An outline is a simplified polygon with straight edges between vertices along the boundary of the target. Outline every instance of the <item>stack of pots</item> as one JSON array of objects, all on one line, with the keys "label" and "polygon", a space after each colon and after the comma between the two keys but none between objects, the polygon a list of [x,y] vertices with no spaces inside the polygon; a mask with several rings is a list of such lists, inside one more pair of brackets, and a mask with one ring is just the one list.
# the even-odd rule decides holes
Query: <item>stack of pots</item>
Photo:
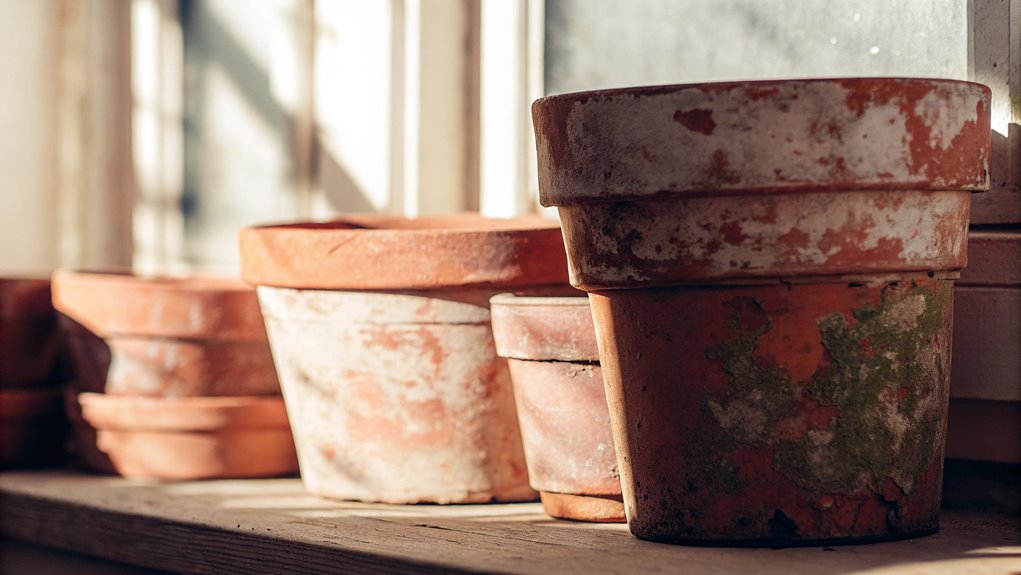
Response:
[{"label": "stack of pots", "polygon": [[350,216],[338,221],[258,227],[243,230],[240,237],[243,278],[257,289],[295,437],[303,482],[310,492],[333,498],[390,503],[457,503],[530,500],[536,495],[529,485],[506,361],[495,354],[488,299],[500,291],[531,293],[569,289],[561,233],[556,224],[537,218],[510,220],[486,219],[474,213],[411,219],[376,216]]},{"label": "stack of pots", "polygon": [[624,522],[624,509],[592,317],[587,297],[544,297],[501,294],[491,300],[493,328],[498,355],[508,358],[531,487],[539,491],[544,510],[553,517],[585,521]]},{"label": "stack of pots", "polygon": [[62,453],[65,422],[61,405],[61,376],[58,364],[61,341],[50,297],[50,282],[44,279],[0,278],[0,468],[40,465],[58,461]]},{"label": "stack of pots", "polygon": [[76,373],[75,383],[66,396],[66,409],[73,426],[76,454],[87,467],[126,476],[177,479],[280,476],[296,472],[296,456],[254,290],[232,279],[144,277],[129,274],[58,271],[53,278],[53,301],[68,339]]},{"label": "stack of pots", "polygon": [[903,79],[837,79],[668,86],[552,96],[534,104],[541,201],[559,207],[573,284],[590,293],[629,527],[640,538],[677,543],[778,545],[891,539],[931,533],[937,529],[947,412],[954,279],[965,264],[970,193],[988,188],[990,90],[981,85],[954,81]]}]

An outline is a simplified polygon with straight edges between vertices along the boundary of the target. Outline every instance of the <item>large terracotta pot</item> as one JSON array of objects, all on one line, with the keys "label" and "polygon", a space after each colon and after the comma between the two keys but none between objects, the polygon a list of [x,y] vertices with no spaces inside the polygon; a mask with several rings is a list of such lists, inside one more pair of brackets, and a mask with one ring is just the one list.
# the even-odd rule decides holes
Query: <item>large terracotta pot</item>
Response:
[{"label": "large terracotta pot", "polygon": [[254,290],[235,280],[197,277],[189,278],[145,277],[124,274],[59,271],[53,275],[53,300],[67,335],[76,371],[76,386],[79,390],[120,395],[166,397],[256,395],[279,395],[279,386]]},{"label": "large terracotta pot", "polygon": [[619,480],[591,312],[587,297],[532,297],[501,293],[491,299],[493,329],[498,355],[508,358],[531,486],[539,491],[545,512],[555,517],[587,521],[624,522],[624,513]]},{"label": "large terracotta pot", "polygon": [[56,388],[35,388],[13,389],[0,388],[0,468],[33,466],[57,463],[63,452],[63,443],[66,425],[63,415],[61,401],[61,390]]},{"label": "large terracotta pot", "polygon": [[552,96],[533,105],[542,202],[560,207],[573,284],[590,292],[630,531],[639,537],[666,542],[780,545],[889,539],[931,533],[937,529],[946,423],[954,278],[965,264],[970,193],[988,188],[989,89],[957,80],[844,79],[667,86]]},{"label": "large terracotta pot", "polygon": [[256,284],[296,440],[303,481],[311,492],[336,498],[395,503],[430,502],[445,503],[528,500],[536,495],[529,487],[506,362],[495,354],[487,300],[498,291],[535,289],[541,286],[566,285],[566,262],[557,224],[538,219],[492,220],[468,213],[446,217],[413,219],[361,216],[328,223],[259,227],[241,231],[243,279]]},{"label": "large terracotta pot", "polygon": [[13,387],[23,388],[51,385],[60,348],[60,337],[50,296],[50,283],[48,279],[0,278],[0,388]]},{"label": "large terracotta pot", "polygon": [[82,418],[78,432],[81,436],[95,441],[84,454],[88,462],[101,470],[109,469],[123,476],[183,480],[217,478],[271,477],[293,474],[298,468],[283,400],[278,397],[193,397],[173,398],[132,397],[92,393],[78,394]]}]

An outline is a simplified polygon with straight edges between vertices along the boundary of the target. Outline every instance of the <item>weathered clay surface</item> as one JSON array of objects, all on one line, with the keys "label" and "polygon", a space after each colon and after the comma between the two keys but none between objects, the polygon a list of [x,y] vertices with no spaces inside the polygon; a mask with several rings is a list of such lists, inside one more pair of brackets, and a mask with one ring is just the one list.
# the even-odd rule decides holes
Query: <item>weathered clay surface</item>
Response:
[{"label": "weathered clay surface", "polygon": [[58,272],[54,277],[54,300],[61,313],[59,317],[76,370],[75,386],[80,390],[121,395],[170,397],[252,395],[279,395],[279,388],[265,331],[254,290],[233,280],[205,278],[141,278],[125,275]]},{"label": "weathered clay surface", "polygon": [[47,384],[53,375],[60,345],[60,335],[57,329],[54,312],[51,301],[49,280],[0,278],[0,387],[29,387]]},{"label": "weathered clay surface", "polygon": [[591,313],[586,294],[577,291],[575,297],[556,297],[516,296],[512,294],[499,294],[491,299],[493,329],[498,353],[501,357],[528,360],[544,360],[598,362],[598,350]]},{"label": "weathered clay surface", "polygon": [[545,511],[552,516],[587,521],[624,521],[624,516],[616,458],[614,452],[592,317],[587,297],[528,297],[500,294],[491,299],[493,328],[498,354],[508,358],[531,486],[540,491]]},{"label": "weathered clay surface", "polygon": [[300,290],[259,286],[258,291],[296,440],[303,481],[310,491],[327,497],[394,503],[432,502],[449,503],[526,500],[536,497],[529,485],[506,361],[496,355],[487,303],[492,291],[473,291],[383,293],[324,290]]},{"label": "weathered clay surface", "polygon": [[[541,492],[585,496],[590,495],[620,497],[621,489],[601,371],[598,364],[551,361],[528,361],[511,359],[509,361],[531,486]],[[559,513],[546,511],[555,516],[563,516],[569,509],[562,498]],[[574,519],[586,519],[581,508],[568,516]],[[619,506],[617,516],[623,521],[623,505]],[[598,507],[603,510],[608,503],[604,502]]]},{"label": "weathered clay surface", "polygon": [[921,275],[872,285],[822,284],[753,287],[626,290],[591,293],[616,444],[620,450],[623,491],[631,531],[642,538],[670,541],[788,544],[811,541],[909,536],[936,530],[946,421],[953,283]]},{"label": "weathered clay surface", "polygon": [[979,84],[946,80],[859,78],[849,79],[726,83],[635,88],[560,95],[538,100],[533,106],[539,167],[540,197],[543,204],[560,206],[671,193],[689,194],[837,190],[985,190],[989,185],[990,129],[990,89]]},{"label": "weathered clay surface", "polygon": [[954,81],[909,79],[837,79],[650,87],[554,96],[534,104],[541,199],[560,208],[574,286],[590,290],[630,529],[639,537],[667,541],[777,545],[912,536],[936,530],[948,387],[953,278],[965,264],[970,192],[989,188],[989,89],[981,85]]},{"label": "weathered clay surface", "polygon": [[541,491],[540,496],[544,511],[551,516],[559,518],[590,522],[611,523],[623,523],[625,518],[622,500],[620,495],[604,496],[582,495],[549,492]]},{"label": "weathered clay surface", "polygon": [[0,468],[31,466],[57,462],[63,451],[63,441],[66,428],[61,402],[61,390],[53,388],[41,388],[37,389],[0,389]]},{"label": "weathered clay surface", "polygon": [[53,303],[58,310],[99,336],[116,335],[142,335],[168,338],[211,339],[230,341],[266,341],[266,335],[254,290],[236,280],[210,277],[146,277],[127,274],[56,271],[53,277]]},{"label": "weathered clay surface", "polygon": [[560,207],[569,254],[572,283],[584,289],[602,289],[639,284],[648,285],[803,276],[961,269],[966,263],[969,192],[887,191],[843,191],[755,197],[737,196],[688,198],[680,194],[633,202],[616,202]]},{"label": "weathered clay surface", "polygon": [[78,451],[85,463],[105,472],[111,470],[127,477],[152,477],[166,479],[193,479],[243,477],[267,477],[291,474],[297,470],[295,451],[282,399],[270,397],[210,397],[173,399],[122,397],[84,392],[77,397],[81,408],[81,421],[76,423],[76,440],[85,448]]},{"label": "weathered clay surface", "polygon": [[537,216],[503,220],[483,217],[472,212],[444,216],[408,219],[377,215],[353,215],[328,223],[306,223],[249,228],[241,231],[242,277],[251,284],[293,288],[397,290],[489,286],[506,289],[515,287],[565,283],[565,257],[558,223]]}]

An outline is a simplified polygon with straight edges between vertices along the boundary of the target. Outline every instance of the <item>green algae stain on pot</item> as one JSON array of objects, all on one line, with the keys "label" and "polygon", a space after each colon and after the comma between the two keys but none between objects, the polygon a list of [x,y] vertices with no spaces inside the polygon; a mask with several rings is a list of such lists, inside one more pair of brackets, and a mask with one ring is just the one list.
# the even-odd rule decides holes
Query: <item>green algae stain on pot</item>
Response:
[{"label": "green algae stain on pot", "polygon": [[737,444],[764,445],[769,441],[773,421],[794,414],[795,402],[789,374],[777,365],[755,355],[760,340],[772,327],[772,322],[759,301],[749,297],[737,297],[724,304],[733,313],[728,320],[728,330],[745,334],[707,349],[704,355],[721,367],[730,380],[730,390],[724,398],[707,401],[706,406],[713,418],[731,441]]},{"label": "green algae stain on pot", "polygon": [[952,310],[952,283],[938,282],[935,288],[917,287],[906,289],[890,286],[884,289],[881,304],[865,306],[854,311],[852,322],[839,312],[822,317],[816,322],[829,360],[811,379],[810,393],[819,404],[839,407],[839,414],[826,429],[808,431],[804,437],[778,444],[774,459],[776,469],[804,488],[825,493],[879,491],[885,478],[890,476],[905,495],[911,492],[915,481],[938,455],[938,440],[945,416],[946,360],[938,356],[945,346],[933,344],[946,336]]}]

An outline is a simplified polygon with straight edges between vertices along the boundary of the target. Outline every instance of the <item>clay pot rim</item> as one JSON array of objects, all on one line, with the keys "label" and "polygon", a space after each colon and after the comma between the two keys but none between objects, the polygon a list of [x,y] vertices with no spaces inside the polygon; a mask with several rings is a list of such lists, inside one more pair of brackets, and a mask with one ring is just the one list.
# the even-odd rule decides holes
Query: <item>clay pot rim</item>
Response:
[{"label": "clay pot rim", "polygon": [[692,83],[639,85],[602,89],[598,89],[555,94],[536,99],[532,105],[533,109],[541,102],[555,102],[578,101],[583,102],[594,99],[624,95],[642,96],[664,94],[680,90],[699,89],[706,91],[728,90],[738,88],[767,88],[795,83],[814,84],[862,82],[938,83],[968,85],[979,88],[990,94],[990,88],[983,84],[971,81],[954,79],[931,77],[893,76],[835,76],[833,77],[800,77],[776,79],[743,81],[700,82]]},{"label": "clay pot rim", "polygon": [[166,274],[148,275],[135,273],[125,270],[98,270],[86,269],[80,270],[60,269],[53,272],[53,284],[60,284],[61,289],[67,289],[67,284],[98,284],[113,290],[149,291],[180,292],[194,293],[199,292],[249,292],[251,288],[239,280],[231,277],[197,274],[178,275]]},{"label": "clay pot rim", "polygon": [[509,218],[487,217],[477,212],[462,211],[441,215],[429,215],[410,218],[385,214],[363,213],[347,214],[330,220],[285,222],[264,224],[248,227],[247,230],[298,230],[346,233],[357,232],[361,235],[396,236],[409,238],[424,237],[428,236],[521,231],[530,231],[540,229],[559,229],[559,221],[532,214]]},{"label": "clay pot rim", "polygon": [[[189,432],[194,431],[217,431],[247,429],[271,429],[289,426],[283,399],[278,396],[201,396],[166,398],[141,396],[122,396],[91,392],[82,392],[77,395],[77,402],[81,409],[82,421],[98,430]],[[197,422],[187,420],[197,418]]]},{"label": "clay pot rim", "polygon": [[559,221],[533,214],[510,218],[490,218],[475,212],[458,212],[452,214],[409,218],[377,214],[353,214],[327,221],[309,221],[262,225],[242,229],[239,235],[243,281],[252,285],[300,289],[371,291],[438,290],[450,288],[513,288],[523,286],[567,285],[566,253],[559,259],[554,257],[536,258],[535,254],[564,249]]},{"label": "clay pot rim", "polygon": [[535,307],[556,307],[589,306],[588,296],[584,293],[577,296],[534,296],[520,295],[508,292],[493,295],[490,299],[491,306],[512,306]]},{"label": "clay pot rim", "polygon": [[[856,77],[807,78],[635,86],[552,95],[534,101],[531,109],[539,158],[540,203],[545,206],[565,206],[627,201],[635,198],[766,195],[790,193],[921,190],[982,192],[989,189],[988,165],[990,152],[988,134],[990,87],[974,82],[943,78],[864,76]],[[960,131],[948,147],[919,144],[917,137],[879,139],[887,156],[908,155],[912,165],[899,168],[861,161],[846,169],[833,169],[829,160],[858,157],[877,148],[874,140],[860,138],[845,126],[868,126],[885,118],[878,104],[907,102],[922,93],[941,92],[978,99],[980,106],[973,113],[961,107]],[[745,138],[731,119],[744,117],[726,110],[724,120],[713,120],[712,112],[723,114],[722,101],[765,100],[769,108],[802,121],[843,118],[817,154],[795,149],[814,146],[806,129],[790,133],[777,128],[763,131],[763,119],[748,119],[742,126],[764,132],[754,148],[727,143]],[[657,159],[656,146],[662,146],[669,158],[677,155],[677,149],[660,141],[674,135],[669,113],[690,131],[700,133],[690,154],[691,164],[680,167]],[[621,119],[632,113],[658,118],[655,129],[625,130]],[[684,110],[705,112],[703,125],[692,127],[676,115]],[[848,92],[842,116],[819,110],[843,100],[836,91]],[[854,110],[850,97],[867,93],[869,104]],[[793,148],[779,146],[764,137],[785,138]],[[726,166],[741,161],[723,177],[716,165]],[[775,90],[778,97],[801,96],[798,100],[773,101]],[[974,151],[977,162],[960,159]],[[603,167],[608,162],[618,162],[613,169]],[[642,154],[630,154],[624,150],[642,150]],[[574,129],[580,133],[569,138],[568,131]],[[901,110],[901,117],[917,117]],[[764,153],[760,148],[772,148],[776,152]],[[769,126],[783,126],[782,122],[772,121]],[[905,124],[904,135],[913,130]]]}]

